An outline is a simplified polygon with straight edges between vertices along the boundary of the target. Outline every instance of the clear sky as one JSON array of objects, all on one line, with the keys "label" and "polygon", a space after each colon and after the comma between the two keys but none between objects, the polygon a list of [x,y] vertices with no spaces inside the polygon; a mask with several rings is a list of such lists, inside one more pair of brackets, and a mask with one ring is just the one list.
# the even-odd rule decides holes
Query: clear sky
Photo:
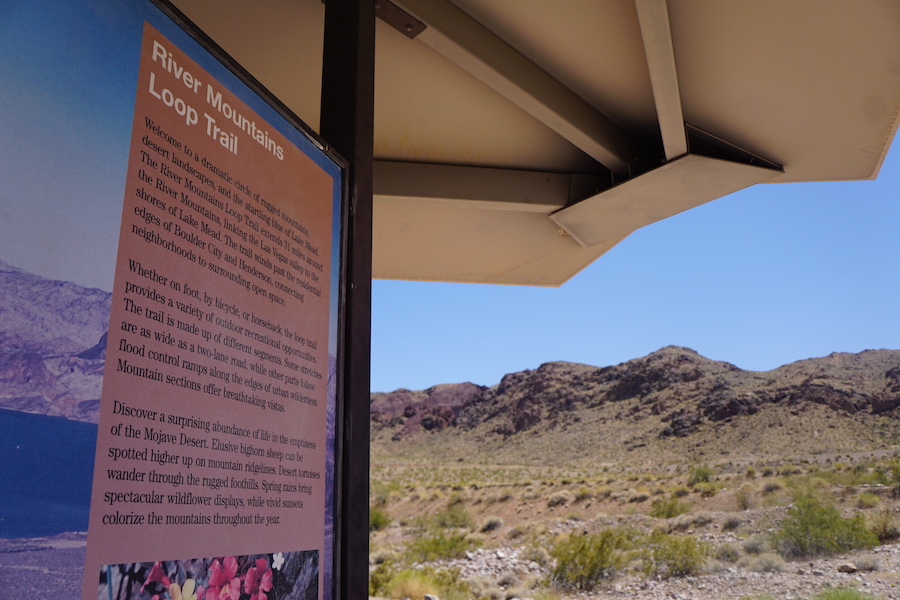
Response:
[{"label": "clear sky", "polygon": [[562,360],[605,366],[640,357],[670,344],[688,347],[711,359],[727,361],[747,370],[768,370],[799,359],[879,348],[900,348],[900,145],[895,140],[876,181],[758,185],[639,230],[559,288],[382,281],[374,282],[373,305],[372,390],[423,389],[439,383],[469,382],[494,386],[506,373],[535,368],[545,362]]},{"label": "clear sky", "polygon": [[[497,384],[503,375],[559,359],[604,366],[639,357],[667,345],[680,345],[746,369],[767,370],[798,359],[874,348],[900,348],[900,150],[896,141],[876,181],[758,185],[639,230],[560,288],[550,288],[379,281],[374,282],[372,390],[388,391],[401,387],[421,389],[440,383],[470,381],[484,385]],[[17,115],[0,121],[0,139],[13,141],[0,147],[0,259],[43,276],[110,290],[130,129],[138,36],[122,28],[124,40],[96,34],[93,29],[141,17],[123,8],[123,14],[98,13],[102,19],[87,18],[85,11],[24,10],[24,4],[0,0],[8,26],[0,37],[0,79],[10,84],[0,90],[0,115]],[[40,30],[59,34],[43,40],[32,35],[32,18],[41,18]],[[83,142],[99,133],[106,136],[102,144]],[[104,70],[93,68],[97,56],[104,56]],[[88,44],[85,40],[101,38],[109,47]],[[54,178],[41,167],[52,164]]]}]

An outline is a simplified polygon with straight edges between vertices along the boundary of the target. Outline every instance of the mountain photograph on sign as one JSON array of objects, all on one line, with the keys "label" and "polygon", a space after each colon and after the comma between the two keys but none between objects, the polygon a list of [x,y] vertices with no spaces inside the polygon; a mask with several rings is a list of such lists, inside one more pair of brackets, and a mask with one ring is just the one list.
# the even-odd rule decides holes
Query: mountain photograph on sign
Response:
[{"label": "mountain photograph on sign", "polygon": [[371,546],[371,594],[393,598],[414,597],[416,588],[443,598],[571,597],[585,593],[598,598],[828,598],[829,589],[858,588],[867,594],[833,598],[889,598],[900,567],[900,458],[900,350],[869,350],[798,361],[766,372],[747,371],[681,347],[671,346],[607,368],[559,361],[504,376],[497,385],[443,384],[424,389],[371,394],[372,431]]},{"label": "mountain photograph on sign", "polygon": [[[0,487],[0,565],[13,584],[36,591],[36,596],[51,599],[78,596],[85,554],[93,468],[111,296],[110,292],[35,275],[0,260],[0,450],[5,458],[0,467],[0,478],[7,484]],[[56,574],[35,578],[32,571],[56,564]]]}]

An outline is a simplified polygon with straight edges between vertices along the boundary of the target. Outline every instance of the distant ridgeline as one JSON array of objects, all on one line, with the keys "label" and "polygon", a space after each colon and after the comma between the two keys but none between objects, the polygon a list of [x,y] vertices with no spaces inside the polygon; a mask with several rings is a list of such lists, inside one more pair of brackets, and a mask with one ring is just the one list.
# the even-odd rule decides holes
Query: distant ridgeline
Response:
[{"label": "distant ridgeline", "polygon": [[420,391],[401,389],[388,393],[371,393],[373,455],[388,456],[402,450],[406,456],[450,460],[480,460],[557,462],[603,460],[641,449],[646,460],[653,460],[653,450],[675,452],[690,460],[757,455],[774,450],[782,441],[791,442],[798,452],[825,453],[846,446],[845,450],[862,451],[854,445],[876,448],[891,441],[900,429],[900,350],[868,350],[857,354],[841,353],[795,362],[767,372],[744,371],[728,363],[708,359],[689,349],[670,346],[644,357],[604,368],[565,362],[549,362],[536,369],[506,374],[498,384],[488,388],[468,383],[439,385]]}]

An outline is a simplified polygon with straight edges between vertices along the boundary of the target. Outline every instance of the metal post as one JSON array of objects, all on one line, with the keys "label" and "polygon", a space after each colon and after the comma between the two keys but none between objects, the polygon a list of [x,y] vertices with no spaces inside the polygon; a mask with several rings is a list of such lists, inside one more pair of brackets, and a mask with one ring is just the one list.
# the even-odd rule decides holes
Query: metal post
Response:
[{"label": "metal post", "polygon": [[343,408],[340,487],[337,511],[336,583],[339,600],[366,600],[368,593],[369,422],[371,314],[372,235],[375,7],[374,0],[326,0],[320,135],[349,162],[349,191],[350,203],[347,230],[347,263],[344,318]]}]

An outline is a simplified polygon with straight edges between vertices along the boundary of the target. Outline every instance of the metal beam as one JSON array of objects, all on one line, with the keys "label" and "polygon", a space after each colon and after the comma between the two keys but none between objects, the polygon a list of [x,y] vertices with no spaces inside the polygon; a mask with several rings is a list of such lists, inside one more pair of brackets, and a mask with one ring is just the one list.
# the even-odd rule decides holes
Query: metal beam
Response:
[{"label": "metal beam", "polygon": [[642,36],[666,159],[670,161],[687,153],[688,150],[673,46],[668,11],[666,0],[635,0]]},{"label": "metal beam", "polygon": [[335,589],[339,600],[368,598],[369,411],[371,334],[372,216],[372,165],[373,161],[375,9],[373,0],[330,0],[326,3],[320,131],[322,136],[349,162],[348,184],[350,203],[345,234],[346,248],[342,342],[343,356],[340,407],[339,485],[336,491],[336,524]]},{"label": "metal beam", "polygon": [[395,0],[396,4],[428,26],[417,38],[473,75],[609,169],[621,175],[629,175],[629,164],[639,146],[629,135],[560,82],[468,15],[446,0]]},{"label": "metal beam", "polygon": [[687,154],[632,179],[552,214],[550,218],[583,247],[587,248],[621,238],[642,227],[747,187],[769,180],[783,172],[768,165],[756,165],[694,154]]},{"label": "metal beam", "polygon": [[[548,214],[597,191],[611,186],[610,176],[593,176],[479,167],[386,161],[376,161],[374,167],[374,193],[376,202],[383,200],[414,199],[421,204],[467,206],[474,209]],[[586,183],[592,193],[584,192]]]}]

